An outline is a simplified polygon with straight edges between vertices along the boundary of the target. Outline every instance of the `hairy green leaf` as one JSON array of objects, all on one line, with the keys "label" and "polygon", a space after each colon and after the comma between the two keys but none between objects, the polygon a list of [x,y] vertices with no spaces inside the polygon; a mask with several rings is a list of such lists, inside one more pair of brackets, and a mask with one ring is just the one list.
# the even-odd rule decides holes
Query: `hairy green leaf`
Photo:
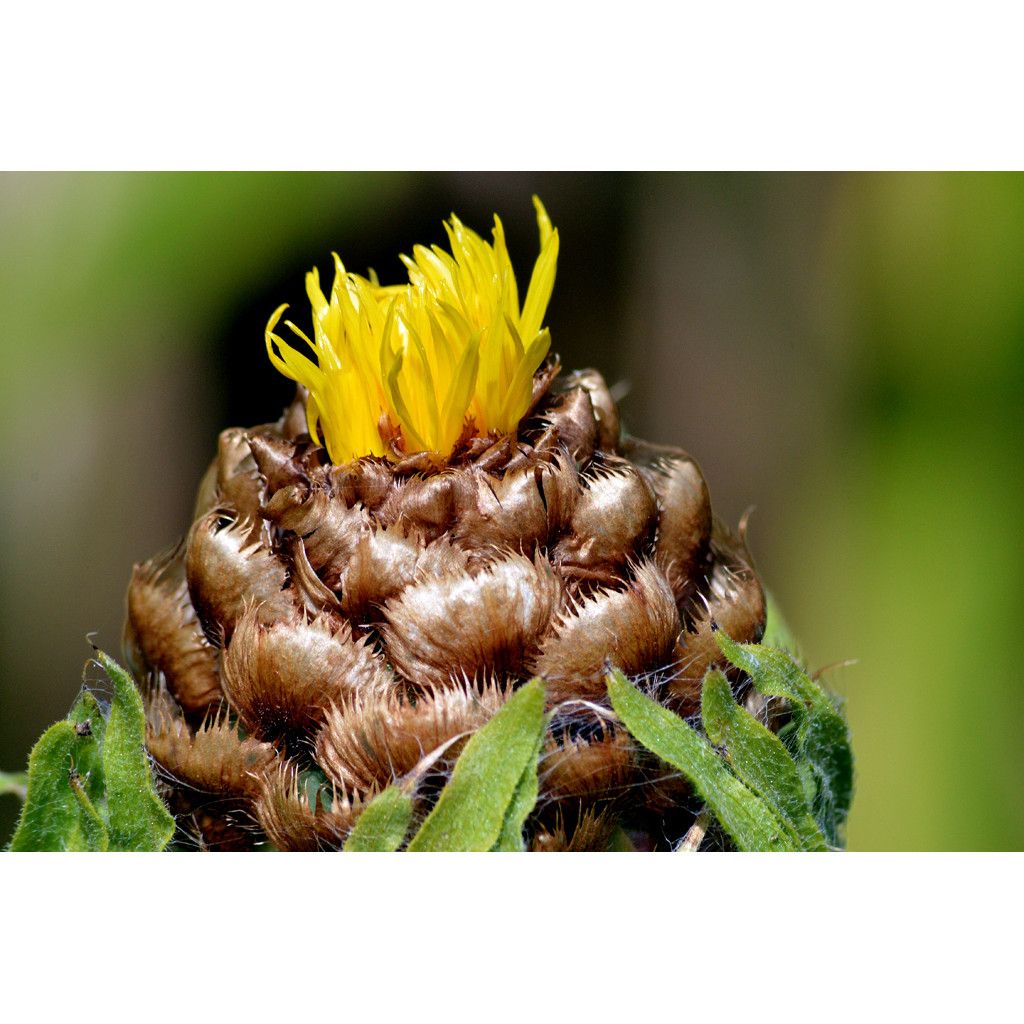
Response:
[{"label": "hairy green leaf", "polygon": [[50,727],[37,742],[30,754],[26,798],[18,824],[10,845],[11,850],[17,852],[42,851],[83,851],[95,849],[96,832],[91,822],[83,822],[82,804],[71,784],[75,752],[81,740],[71,722],[61,721]]},{"label": "hairy green leaf", "polygon": [[114,698],[110,709],[102,750],[102,763],[106,786],[108,811],[110,848],[114,850],[141,851],[163,850],[175,832],[173,818],[155,792],[150,765],[145,749],[145,719],[141,698],[131,678],[125,670],[102,651],[97,651],[97,658],[114,686]]},{"label": "hairy green leaf", "polygon": [[776,601],[771,593],[765,592],[767,610],[765,631],[761,643],[767,646],[781,648],[794,654],[798,653],[798,645],[793,634],[783,616]]},{"label": "hairy green leaf", "polygon": [[813,813],[827,841],[835,847],[840,841],[839,831],[848,814],[853,794],[853,762],[848,729],[845,721],[824,689],[807,675],[794,659],[782,651],[760,645],[735,643],[720,630],[715,634],[720,648],[732,664],[749,675],[757,689],[765,695],[785,698],[791,705],[796,723],[793,745],[798,766],[804,779],[813,778],[815,793]]},{"label": "hairy green leaf", "polygon": [[793,833],[803,850],[827,850],[825,841],[810,811],[797,765],[779,738],[735,702],[727,679],[720,671],[708,672],[703,682],[701,712],[704,728],[711,742],[723,749],[732,768],[743,782],[766,801]]},{"label": "hairy green leaf", "polygon": [[501,833],[493,849],[498,852],[519,852],[525,850],[523,831],[526,819],[535,806],[539,794],[538,763],[545,730],[541,729],[537,737],[533,755],[524,769],[515,789],[512,800],[506,812]]},{"label": "hairy green leaf", "polygon": [[853,795],[853,762],[848,729],[844,720],[836,712],[813,708],[796,735],[803,754],[814,773],[817,784],[817,796],[815,802],[815,813],[829,841],[835,846],[840,843],[840,830],[848,815]]},{"label": "hairy green leaf", "polygon": [[719,647],[729,662],[750,676],[758,690],[766,695],[784,697],[802,709],[820,701],[832,705],[823,691],[813,683],[795,660],[784,651],[759,644],[741,644],[733,641],[720,629],[715,634]]},{"label": "hairy green leaf", "polygon": [[680,717],[644,695],[617,669],[612,669],[606,680],[613,708],[628,730],[642,745],[685,775],[691,782],[739,848],[748,851],[792,851],[798,849],[797,842],[788,829],[767,804],[734,775],[708,742]]},{"label": "hairy green leaf", "polygon": [[106,726],[106,720],[99,702],[91,691],[83,690],[67,717],[75,727],[81,741],[75,750],[75,766],[89,800],[98,807],[104,803],[105,790],[102,761],[102,747]]},{"label": "hairy green leaf", "polygon": [[75,799],[79,807],[81,832],[87,849],[91,851],[107,851],[109,844],[109,837],[106,825],[90,798],[82,779],[74,770],[69,776],[69,784]]},{"label": "hairy green leaf", "polygon": [[409,851],[489,851],[499,840],[524,771],[536,756],[538,741],[544,730],[544,682],[538,678],[524,685],[486,725],[471,737],[455,765],[453,772],[437,803],[408,847]]},{"label": "hairy green leaf", "polygon": [[399,785],[393,785],[386,788],[373,799],[358,818],[344,846],[344,852],[390,852],[398,849],[406,836],[412,816],[413,806],[412,796]]}]

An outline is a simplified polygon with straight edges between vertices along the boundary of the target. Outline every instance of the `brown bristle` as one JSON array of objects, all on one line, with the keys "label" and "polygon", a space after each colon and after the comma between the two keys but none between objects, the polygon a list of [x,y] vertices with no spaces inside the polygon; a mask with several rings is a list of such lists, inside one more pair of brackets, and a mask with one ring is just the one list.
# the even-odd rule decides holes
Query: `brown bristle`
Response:
[{"label": "brown bristle", "polygon": [[603,700],[606,695],[604,679],[606,662],[610,662],[629,675],[670,665],[672,651],[681,628],[677,606],[663,572],[650,561],[637,566],[634,578],[619,590],[600,590],[563,611],[556,619],[552,633],[543,643],[540,655],[533,663],[533,670],[548,681],[548,701],[552,704],[575,698]]},{"label": "brown bristle", "polygon": [[152,710],[147,727],[147,747],[162,769],[179,784],[200,792],[229,796],[253,798],[258,794],[262,777],[280,758],[275,746],[250,738],[242,739],[224,715],[208,720],[194,733],[182,718],[158,705]]},{"label": "brown bristle", "polygon": [[561,584],[549,561],[539,555],[532,560],[522,555],[510,553],[497,556],[474,576],[455,572],[417,581],[386,605],[384,634],[387,653],[397,669],[417,686],[446,686],[453,677],[476,677],[480,672],[517,673],[535,654],[560,600]]},{"label": "brown bristle", "polygon": [[252,522],[234,518],[233,514],[222,510],[215,510],[196,522],[190,532],[187,543],[186,568],[189,591],[207,636],[214,645],[221,645],[228,639],[246,604],[259,603],[261,622],[293,621],[297,613],[292,593],[283,591],[288,577],[285,566],[266,545],[252,539]]},{"label": "brown bristle", "polygon": [[538,770],[540,787],[539,806],[549,802],[557,802],[606,799],[622,796],[629,788],[635,777],[634,745],[622,730],[606,729],[591,737],[563,738],[561,742],[550,736],[541,757]]},{"label": "brown bristle", "polygon": [[[358,796],[351,797],[343,790],[333,789],[329,796],[322,790],[312,798],[300,784],[298,768],[291,764],[282,764],[264,777],[259,795],[254,804],[255,816],[267,837],[279,850],[305,852],[340,849],[356,821],[365,808],[365,802]],[[325,799],[330,806],[324,806]]]},{"label": "brown bristle", "polygon": [[680,637],[681,649],[677,673],[665,690],[666,701],[682,714],[691,713],[699,702],[700,685],[708,669],[715,666],[726,667],[726,661],[714,637],[714,631],[720,628],[732,639],[740,643],[758,642],[763,634],[766,617],[766,605],[764,592],[743,542],[717,525],[712,546],[713,565],[704,587],[692,600],[689,611],[690,624]]},{"label": "brown bristle", "polygon": [[[315,756],[318,763],[336,784],[348,790],[364,793],[387,785],[411,772],[423,757],[464,732],[466,737],[487,722],[506,700],[507,692],[492,682],[480,687],[467,683],[417,695],[414,700],[398,695],[375,695],[349,699],[329,711],[326,722],[315,738]],[[454,760],[464,743],[455,743],[446,753],[446,760]]]},{"label": "brown bristle", "polygon": [[223,655],[223,687],[229,702],[251,734],[273,741],[288,734],[316,728],[322,723],[330,706],[358,693],[388,693],[396,685],[393,677],[366,642],[354,640],[349,623],[320,616],[312,620],[262,625],[256,607],[250,607],[242,616]]},{"label": "brown bristle", "polygon": [[197,714],[220,702],[222,697],[216,651],[207,641],[190,600],[184,572],[183,552],[180,548],[171,554],[134,567],[127,598],[128,611],[126,637],[137,649],[145,666],[163,675],[172,694],[187,714]]},{"label": "brown bristle", "polygon": [[607,811],[588,809],[581,814],[575,817],[571,825],[562,817],[557,818],[553,826],[539,828],[534,834],[530,848],[532,852],[602,852],[607,850],[616,828],[615,816]]}]

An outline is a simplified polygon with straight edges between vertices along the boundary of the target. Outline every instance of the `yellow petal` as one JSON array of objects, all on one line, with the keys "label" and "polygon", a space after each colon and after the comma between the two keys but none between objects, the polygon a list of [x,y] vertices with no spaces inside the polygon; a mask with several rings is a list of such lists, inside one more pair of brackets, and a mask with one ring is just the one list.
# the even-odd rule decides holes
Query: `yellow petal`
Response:
[{"label": "yellow petal", "polygon": [[348,272],[336,253],[330,294],[325,296],[316,267],[305,276],[313,327],[309,335],[289,320],[285,325],[309,348],[312,360],[274,332],[286,306],[275,311],[264,332],[268,356],[278,371],[308,388],[307,421],[311,436],[319,443],[321,437],[333,462],[345,461],[369,454],[395,456],[381,441],[379,425],[386,418],[401,428],[404,450],[450,454],[471,414],[478,432],[514,432],[532,397],[532,376],[550,348],[550,338],[542,323],[554,284],[559,236],[539,199],[534,197],[541,246],[522,308],[502,222],[496,215],[490,242],[452,215],[444,225],[450,248],[414,245],[411,256],[401,256],[409,278],[407,284],[382,286],[373,270],[367,278]]}]

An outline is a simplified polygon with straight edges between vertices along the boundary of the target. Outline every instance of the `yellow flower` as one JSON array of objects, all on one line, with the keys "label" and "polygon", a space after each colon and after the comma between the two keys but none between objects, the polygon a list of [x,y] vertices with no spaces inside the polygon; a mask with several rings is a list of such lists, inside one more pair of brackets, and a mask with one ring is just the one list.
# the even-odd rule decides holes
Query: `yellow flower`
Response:
[{"label": "yellow flower", "polygon": [[559,239],[539,199],[534,197],[541,246],[522,307],[500,220],[496,215],[490,244],[453,216],[445,225],[451,248],[415,246],[411,257],[402,256],[410,283],[388,287],[347,271],[335,253],[335,277],[329,299],[323,293],[316,268],[307,275],[306,286],[313,313],[313,339],[288,320],[285,325],[313,351],[315,362],[273,332],[287,305],[277,308],[266,327],[268,357],[279,371],[308,389],[307,415],[309,434],[319,444],[321,435],[332,461],[342,464],[365,455],[396,457],[387,439],[400,427],[404,453],[429,452],[442,459],[448,456],[470,423],[473,434],[513,434],[531,402],[533,376],[550,350],[550,334],[541,326],[554,285]]}]

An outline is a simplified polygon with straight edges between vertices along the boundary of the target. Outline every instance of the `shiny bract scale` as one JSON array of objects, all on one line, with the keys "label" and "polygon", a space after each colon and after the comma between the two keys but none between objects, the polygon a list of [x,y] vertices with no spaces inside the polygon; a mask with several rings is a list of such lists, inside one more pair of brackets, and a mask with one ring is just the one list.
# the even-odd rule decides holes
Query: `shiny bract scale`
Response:
[{"label": "shiny bract scale", "polygon": [[623,828],[641,849],[678,843],[699,810],[685,781],[643,752],[615,720],[603,682],[607,664],[617,665],[672,711],[686,718],[698,712],[701,680],[722,659],[711,625],[718,622],[739,640],[757,640],[765,623],[764,595],[742,540],[712,520],[704,478],[686,452],[622,438],[608,428],[619,418],[607,386],[596,370],[560,378],[552,364],[537,369],[530,411],[511,443],[482,437],[440,467],[367,456],[338,465],[302,432],[303,391],[277,423],[224,434],[185,542],[169,555],[138,567],[129,590],[128,654],[152,707],[150,746],[181,828],[213,848],[340,849],[373,795],[415,777],[416,815],[425,818],[465,742],[533,675],[545,678],[550,724],[540,752],[538,801],[525,826],[527,849],[601,849]]}]

